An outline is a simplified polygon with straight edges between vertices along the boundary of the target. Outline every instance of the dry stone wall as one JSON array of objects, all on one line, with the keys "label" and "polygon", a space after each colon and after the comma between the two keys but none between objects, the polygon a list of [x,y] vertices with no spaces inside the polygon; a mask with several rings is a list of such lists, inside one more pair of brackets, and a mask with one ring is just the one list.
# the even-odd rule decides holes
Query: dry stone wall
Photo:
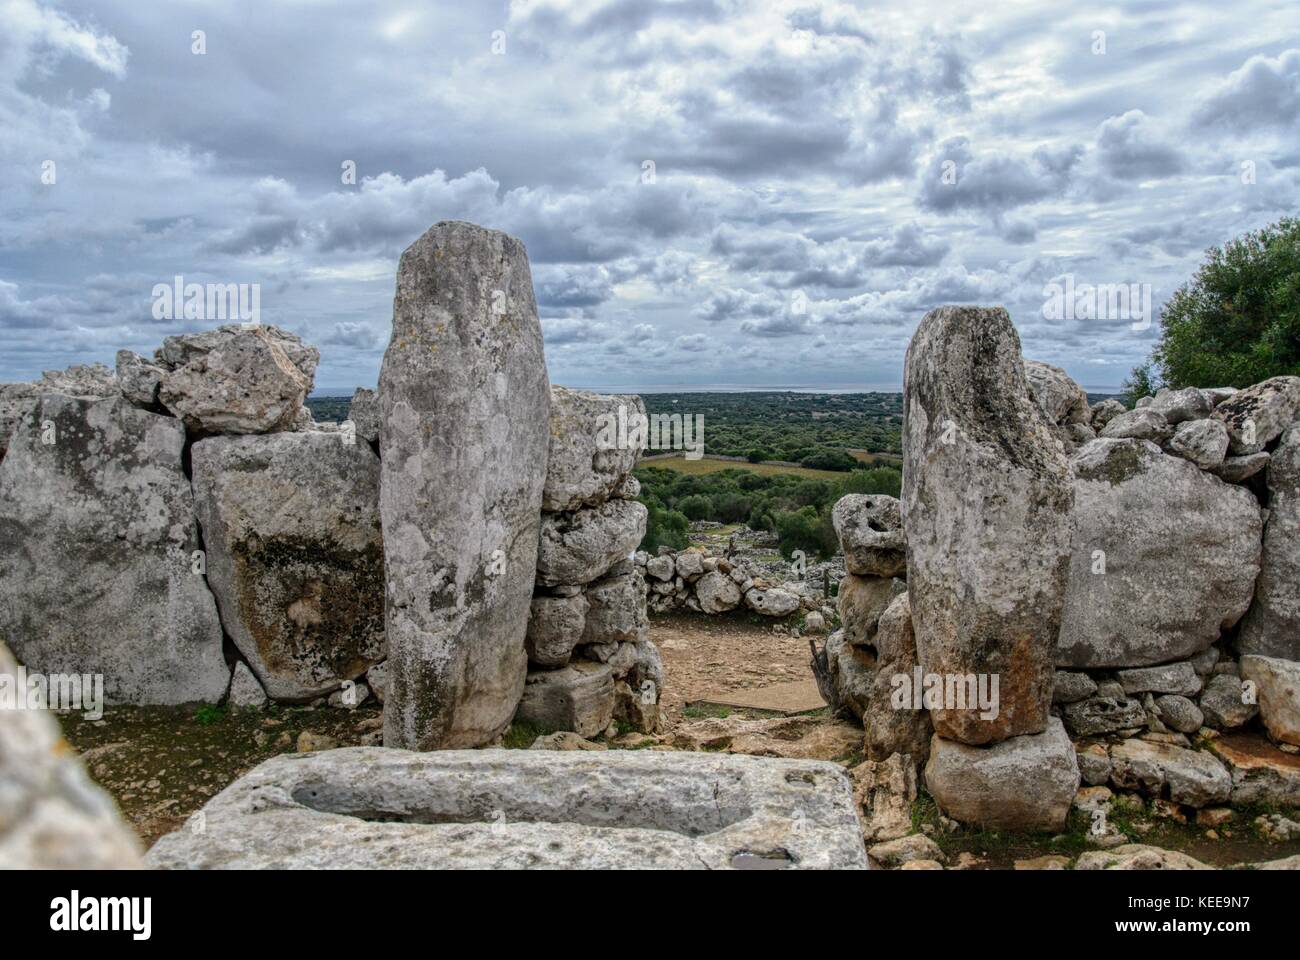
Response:
[{"label": "dry stone wall", "polygon": [[393,331],[378,391],[357,390],[348,423],[314,424],[304,405],[320,354],[293,334],[275,327],[235,325],[167,338],[151,359],[120,350],[115,371],[98,364],[47,373],[36,383],[0,385],[0,631],[31,670],[103,674],[108,703],[227,702],[239,708],[277,702],[360,704],[373,693],[385,706],[387,743],[423,749],[490,744],[515,719],[551,730],[595,735],[616,720],[647,732],[658,727],[664,667],[648,635],[644,558],[635,555],[647,518],[632,471],[642,449],[619,441],[618,424],[645,413],[640,399],[549,387],[526,253],[516,239],[469,224],[449,222],[435,225],[406,251],[399,267]]},{"label": "dry stone wall", "polygon": [[633,556],[645,533],[647,509],[634,499],[639,490],[631,473],[642,448],[617,443],[619,432],[609,426],[645,415],[644,403],[636,396],[601,395],[554,386],[551,393],[548,456],[536,580],[525,637],[530,667],[516,719],[548,732],[569,730],[587,738],[600,734],[616,720],[648,733],[659,728],[663,669],[659,653],[649,637],[644,567]]},{"label": "dry stone wall", "polygon": [[[1300,436],[1297,378],[1277,378],[1249,389],[1163,390],[1131,411],[1111,399],[1089,407],[1084,392],[1057,367],[1022,360],[1003,311],[950,308],[926,316],[909,353],[904,498],[909,567],[891,590],[850,575],[840,587],[841,627],[813,657],[826,700],[862,720],[869,762],[924,766],[924,782],[947,816],[995,828],[1060,830],[1073,804],[1094,818],[1093,843],[1111,847],[1125,838],[1104,820],[1111,790],[1138,791],[1183,808],[1300,802],[1300,616],[1296,460]],[[1032,697],[1043,726],[1009,736],[994,715],[1032,689],[1051,697],[1049,710]],[[951,724],[952,697],[977,701],[983,676],[999,681],[989,718],[967,708],[968,723]],[[859,553],[862,523],[836,522],[846,559]],[[1013,560],[1041,557],[1038,576],[1018,582]],[[1067,567],[1049,605],[1041,592],[1063,560]],[[969,362],[976,356],[987,369],[1002,371],[984,386]],[[1015,478],[1034,462],[1046,468],[1026,487]],[[847,497],[833,512],[844,521],[856,505]],[[1036,529],[1039,553],[1025,552],[1024,537]],[[1012,488],[1023,503],[1009,512],[1006,499]],[[1034,639],[1033,655],[1023,654],[1024,638]]]}]

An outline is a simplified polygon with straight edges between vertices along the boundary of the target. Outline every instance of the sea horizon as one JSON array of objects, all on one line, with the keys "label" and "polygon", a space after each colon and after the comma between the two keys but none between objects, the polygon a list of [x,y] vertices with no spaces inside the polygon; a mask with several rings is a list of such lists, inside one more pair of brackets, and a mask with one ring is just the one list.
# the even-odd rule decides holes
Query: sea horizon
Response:
[{"label": "sea horizon", "polygon": [[[737,393],[790,393],[819,395],[842,395],[880,393],[899,394],[903,393],[902,385],[840,384],[821,386],[798,385],[710,384],[695,385],[674,384],[622,385],[617,384],[567,383],[562,386],[606,394],[636,394]],[[314,398],[351,397],[356,388],[320,387],[309,395]],[[1087,393],[1117,395],[1123,391],[1120,387],[1079,384]]]}]

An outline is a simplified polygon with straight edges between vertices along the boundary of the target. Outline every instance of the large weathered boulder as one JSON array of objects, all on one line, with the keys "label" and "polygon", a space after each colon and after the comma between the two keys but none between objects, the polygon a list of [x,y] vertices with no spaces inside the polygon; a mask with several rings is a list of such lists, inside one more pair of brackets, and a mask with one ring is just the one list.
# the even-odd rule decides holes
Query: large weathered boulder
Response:
[{"label": "large weathered boulder", "polygon": [[1064,825],[1081,780],[1074,748],[1059,719],[1051,716],[1043,733],[1015,737],[986,747],[976,747],[946,739],[935,733],[924,772],[925,785],[946,815],[961,822],[977,824],[993,829],[1024,830],[1060,830]]},{"label": "large weathered boulder", "polygon": [[778,588],[762,589],[754,587],[744,593],[744,600],[747,607],[755,612],[765,616],[780,618],[792,614],[800,608],[800,598],[792,592]]},{"label": "large weathered boulder", "polygon": [[[173,359],[187,358],[163,375],[158,390],[158,400],[195,435],[234,434],[253,434],[293,429],[308,393],[312,387],[317,351],[285,337],[276,327],[244,327],[234,325],[187,338],[168,338],[158,356],[170,364]],[[285,347],[294,347],[298,364]]]},{"label": "large weathered boulder", "polygon": [[589,602],[585,594],[580,592],[571,596],[536,596],[531,602],[529,620],[525,640],[530,662],[543,667],[559,667],[568,663],[574,649],[582,640]]},{"label": "large weathered boulder", "polygon": [[1106,399],[1093,406],[1091,410],[1090,424],[1094,430],[1099,431],[1116,416],[1125,413],[1127,409],[1122,402],[1114,399]]},{"label": "large weathered boulder", "polygon": [[1088,850],[1079,856],[1075,869],[1091,871],[1096,870],[1144,871],[1163,870],[1213,870],[1214,868],[1180,851],[1167,850],[1144,844],[1125,843],[1107,850]]},{"label": "large weathered boulder", "polygon": [[794,869],[866,868],[866,857],[848,775],[836,765],[824,762],[678,752],[479,750],[419,754],[376,748],[350,748],[269,759],[219,794],[203,808],[204,830],[182,829],[159,840],[145,859],[158,868],[385,868],[718,869],[785,866]]},{"label": "large weathered boulder", "polygon": [[592,737],[603,731],[613,719],[614,699],[614,674],[608,665],[584,660],[575,660],[565,667],[552,670],[532,670],[527,675],[527,681],[514,719],[550,732],[560,730],[572,731],[584,737]]},{"label": "large weathered boulder", "polygon": [[1209,647],[1224,629],[1236,623],[1249,606],[1259,565],[1261,522],[1258,503],[1248,490],[1226,484],[1183,459],[1166,455],[1145,440],[1102,438],[1083,447],[1070,461],[1075,475],[1074,531],[1070,575],[1057,656],[1060,666],[1079,668],[1143,666],[1189,657]]},{"label": "large weathered boulder", "polygon": [[550,439],[542,509],[549,511],[565,511],[598,504],[612,497],[635,465],[644,437],[646,411],[643,401],[637,395],[604,395],[552,385],[550,413]]},{"label": "large weathered boulder", "polygon": [[920,663],[927,674],[1000,676],[1001,707],[996,718],[982,719],[978,708],[936,710],[931,713],[937,735],[978,745],[1046,729],[1052,686],[1053,654],[1069,565],[1071,486],[1068,466],[1040,409],[1029,396],[1018,337],[1004,308],[942,307],[925,315],[908,349],[904,378],[904,425],[903,518],[907,535],[909,597]]},{"label": "large weathered boulder", "polygon": [[1173,435],[1174,429],[1163,416],[1147,406],[1138,408],[1118,415],[1109,421],[1099,433],[1099,437],[1119,439],[1137,439],[1163,443]]},{"label": "large weathered boulder", "polygon": [[365,442],[346,443],[343,435],[312,432],[204,439],[191,447],[192,475],[196,508],[207,553],[208,582],[219,603],[224,628],[273,700],[305,701],[339,689],[341,681],[357,679],[384,656],[384,564],[379,509],[379,459]]},{"label": "large weathered boulder", "polygon": [[1210,742],[1212,750],[1226,766],[1231,776],[1232,788],[1230,802],[1235,806],[1300,807],[1300,756],[1283,752],[1262,736],[1244,733],[1231,733]]},{"label": "large weathered boulder", "polygon": [[1202,470],[1214,469],[1222,464],[1227,450],[1229,440],[1226,428],[1221,421],[1209,419],[1187,421],[1179,423],[1172,438],[1167,445],[1168,452],[1186,459]]},{"label": "large weathered boulder", "polygon": [[380,431],[381,409],[376,392],[367,388],[357,388],[350,402],[348,418],[354,425],[356,436],[370,443],[378,443]]},{"label": "large weathered boulder", "polygon": [[592,583],[587,587],[586,594],[589,604],[581,642],[585,644],[602,644],[645,641],[649,634],[644,577],[635,567],[632,571],[612,574]]},{"label": "large weathered boulder", "polygon": [[876,659],[874,651],[862,649],[847,643],[843,630],[836,630],[828,636],[821,652],[813,647],[817,665],[813,670],[818,674],[824,662],[824,689],[819,690],[835,714],[847,718],[849,714],[860,720],[868,708],[876,669]]},{"label": "large weathered boulder", "polygon": [[137,409],[121,398],[95,401],[48,395],[38,399],[19,421],[0,472],[0,632],[27,667],[45,673],[103,674],[105,700],[110,703],[165,704],[220,700],[231,676],[222,654],[222,633],[216,605],[194,556],[200,545],[190,484],[182,468],[185,431],[177,420]]},{"label": "large weathered boulder", "polygon": [[1211,676],[1199,699],[1199,704],[1207,725],[1220,730],[1230,730],[1242,727],[1258,713],[1257,699],[1245,693],[1240,677],[1224,673]]},{"label": "large weathered boulder", "polygon": [[1244,618],[1237,643],[1239,652],[1300,661],[1300,422],[1286,429],[1268,465],[1269,514],[1264,528],[1260,572],[1255,584],[1254,599]]},{"label": "large weathered boulder", "polygon": [[114,371],[101,363],[75,364],[61,371],[44,371],[40,380],[35,383],[42,393],[51,393],[83,399],[106,399],[118,395],[119,388]]},{"label": "large weathered boulder", "polygon": [[728,574],[714,570],[702,575],[695,585],[696,596],[702,612],[706,614],[717,614],[736,608],[741,602],[742,597],[739,585]]},{"label": "large weathered boulder", "polygon": [[[58,869],[67,870],[139,869],[142,865],[138,840],[121,818],[110,796],[91,780],[76,755],[62,738],[57,723],[44,709],[15,709],[14,702],[0,705],[0,870]],[[23,689],[16,664],[6,647],[0,642],[0,684],[12,696]]]},{"label": "large weathered boulder", "polygon": [[869,759],[848,771],[853,781],[853,795],[863,821],[862,838],[869,843],[893,840],[908,835],[912,829],[912,804],[918,797],[917,764],[909,755],[895,753],[878,761]]},{"label": "large weathered boulder", "polygon": [[1291,424],[1300,418],[1300,376],[1278,376],[1239,391],[1223,401],[1214,410],[1211,417],[1224,422],[1230,436],[1230,452],[1235,455],[1253,454],[1261,451]]},{"label": "large weathered boulder", "polygon": [[832,509],[832,522],[844,555],[846,568],[850,574],[889,578],[902,575],[906,569],[906,545],[898,499],[885,495],[849,494],[839,499]]},{"label": "large weathered boulder", "polygon": [[89,365],[75,364],[62,371],[44,371],[39,381],[0,384],[0,460],[5,454],[9,438],[22,415],[33,408],[36,398],[48,394],[92,400],[113,398],[118,395],[119,387],[114,371],[99,363]]},{"label": "large weathered boulder", "polygon": [[387,582],[386,629],[390,683],[385,704],[385,745],[424,749],[472,746],[491,741],[507,726],[522,693],[527,663],[524,640],[538,559],[538,529],[545,474],[550,393],[528,261],[522,243],[506,235],[461,222],[441,222],[404,251],[398,269],[392,336],[381,369],[381,512]]},{"label": "large weathered boulder", "polygon": [[601,576],[618,561],[631,555],[644,537],[648,511],[644,505],[635,501],[616,499],[598,505],[569,512],[549,513],[542,517],[536,579],[544,585],[585,584]]},{"label": "large weathered boulder", "polygon": [[251,323],[230,323],[204,331],[165,337],[162,344],[155,352],[155,364],[169,371],[182,367],[214,350],[228,347],[240,334],[252,330],[260,330],[275,343],[290,361],[309,381],[313,380],[319,360],[319,350],[303,343],[299,336],[274,325]]},{"label": "large weathered boulder", "polygon": [[1025,360],[1024,365],[1027,383],[1032,396],[1051,424],[1088,424],[1092,415],[1086,392],[1062,369],[1039,361]]},{"label": "large weathered boulder", "polygon": [[115,361],[115,373],[121,393],[132,404],[146,408],[154,408],[158,403],[158,393],[162,378],[166,371],[132,351],[123,349],[117,351]]},{"label": "large weathered boulder", "polygon": [[854,645],[866,645],[872,642],[881,616],[892,602],[907,589],[906,583],[898,578],[863,577],[847,574],[838,583],[837,605],[847,642]]},{"label": "large weathered boulder", "polygon": [[1260,716],[1271,737],[1278,742],[1300,745],[1300,661],[1249,655],[1240,660],[1241,679],[1254,684]]},{"label": "large weathered boulder", "polygon": [[1232,787],[1231,777],[1224,765],[1209,752],[1189,749],[1169,744],[1130,739],[1110,748],[1112,779],[1116,786],[1127,789],[1139,789],[1155,797],[1167,796],[1171,801],[1199,808],[1225,802],[1229,799]]},{"label": "large weathered boulder", "polygon": [[1210,397],[1202,391],[1194,387],[1178,389],[1161,388],[1153,398],[1148,409],[1163,416],[1170,425],[1203,419],[1209,416],[1214,407]]},{"label": "large weathered boulder", "polygon": [[909,754],[918,765],[927,759],[931,742],[932,726],[927,710],[919,706],[916,687],[918,664],[908,594],[898,595],[881,616],[873,640],[875,663],[865,707],[861,713],[864,729],[864,753],[872,760],[883,760],[895,753]]}]

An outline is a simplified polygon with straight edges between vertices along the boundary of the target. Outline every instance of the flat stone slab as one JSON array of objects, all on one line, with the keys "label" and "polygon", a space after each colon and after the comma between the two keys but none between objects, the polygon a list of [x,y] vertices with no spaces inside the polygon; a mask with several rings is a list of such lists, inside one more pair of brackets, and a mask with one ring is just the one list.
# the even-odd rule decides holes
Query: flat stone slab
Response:
[{"label": "flat stone slab", "polygon": [[273,757],[222,791],[181,829],[160,839],[145,858],[152,867],[168,869],[311,869],[315,868],[506,869],[523,868],[866,869],[867,861],[849,779],[841,767],[825,762],[724,755],[631,751],[565,753],[492,749],[418,753],[388,748],[362,747]]},{"label": "flat stone slab", "polygon": [[728,691],[716,694],[707,694],[693,703],[745,709],[759,710],[790,715],[822,709],[826,705],[813,678],[752,689]]}]

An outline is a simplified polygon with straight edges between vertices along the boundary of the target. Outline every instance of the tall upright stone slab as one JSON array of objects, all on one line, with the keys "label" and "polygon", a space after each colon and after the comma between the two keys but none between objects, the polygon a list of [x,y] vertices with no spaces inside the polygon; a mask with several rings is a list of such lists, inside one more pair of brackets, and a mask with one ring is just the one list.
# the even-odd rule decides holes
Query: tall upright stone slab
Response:
[{"label": "tall upright stone slab", "polygon": [[[908,587],[919,662],[925,673],[951,678],[998,677],[997,716],[971,703],[958,710],[956,698],[931,714],[938,735],[971,744],[994,743],[1013,736],[1040,733],[1047,727],[1053,679],[1053,660],[1069,567],[1072,491],[1068,465],[1028,387],[1018,336],[1005,309],[947,306],[927,313],[908,348],[905,367],[903,515],[908,547]],[[952,689],[971,689],[971,684],[954,680]]]},{"label": "tall upright stone slab", "polygon": [[477,746],[492,740],[507,726],[523,692],[527,661],[524,642],[535,573],[543,486],[546,477],[550,393],[529,266],[523,245],[510,236],[463,222],[439,222],[403,252],[398,271],[392,334],[380,375],[381,514],[387,583],[386,632],[389,653],[385,716],[385,745],[420,750]]}]

